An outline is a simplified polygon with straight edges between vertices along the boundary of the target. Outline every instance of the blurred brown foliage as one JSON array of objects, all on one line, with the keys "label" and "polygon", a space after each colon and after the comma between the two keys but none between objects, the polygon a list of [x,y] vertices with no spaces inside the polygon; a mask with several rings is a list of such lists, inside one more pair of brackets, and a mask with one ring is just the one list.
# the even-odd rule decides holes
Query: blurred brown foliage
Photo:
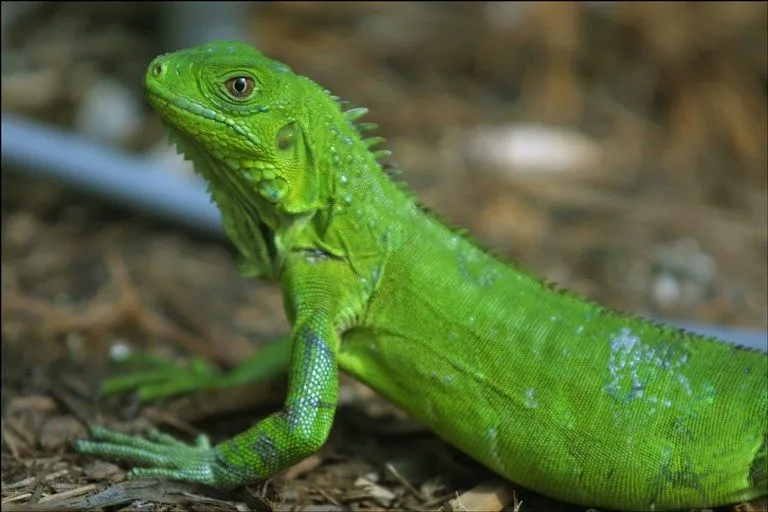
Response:
[{"label": "blurred brown foliage", "polygon": [[656,167],[700,199],[729,207],[739,204],[739,194],[726,185],[735,182],[765,190],[768,159],[766,148],[766,88],[768,84],[768,6],[765,2],[588,2],[430,4],[426,3],[381,4],[368,2],[354,5],[298,3],[269,5],[256,20],[255,28],[265,52],[282,57],[329,86],[357,92],[356,98],[376,111],[379,105],[387,110],[387,128],[396,133],[427,132],[435,127],[488,122],[488,110],[494,112],[498,123],[525,120],[576,126],[596,135],[611,136],[624,155],[619,163]]}]

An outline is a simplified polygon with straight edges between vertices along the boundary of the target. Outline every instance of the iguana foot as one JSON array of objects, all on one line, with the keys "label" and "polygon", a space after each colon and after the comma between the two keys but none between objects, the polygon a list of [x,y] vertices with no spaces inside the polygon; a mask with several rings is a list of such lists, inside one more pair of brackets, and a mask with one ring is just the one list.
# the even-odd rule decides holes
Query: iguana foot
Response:
[{"label": "iguana foot", "polygon": [[144,468],[133,468],[128,473],[129,478],[169,479],[193,482],[224,488],[235,487],[242,483],[242,477],[224,462],[222,455],[215,447],[211,447],[209,439],[205,435],[198,436],[194,446],[184,443],[167,434],[154,430],[149,431],[146,437],[126,435],[100,426],[92,426],[89,431],[94,439],[77,439],[74,448],[81,453],[107,457],[151,467]]},{"label": "iguana foot", "polygon": [[135,372],[107,379],[101,384],[100,395],[107,396],[135,391],[141,402],[148,402],[167,397],[203,389],[212,389],[226,387],[229,382],[225,374],[211,365],[203,358],[199,356],[192,357],[186,365],[181,365],[170,359],[141,352],[137,352],[119,359],[120,364],[134,365],[140,369]]}]

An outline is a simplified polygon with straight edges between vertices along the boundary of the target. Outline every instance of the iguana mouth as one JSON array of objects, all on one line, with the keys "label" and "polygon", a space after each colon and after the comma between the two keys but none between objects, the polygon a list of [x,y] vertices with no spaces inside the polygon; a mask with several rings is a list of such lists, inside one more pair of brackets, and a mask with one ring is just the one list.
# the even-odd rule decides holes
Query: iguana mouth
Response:
[{"label": "iguana mouth", "polygon": [[[187,127],[191,125],[201,125],[205,128],[205,123],[215,123],[229,127],[256,147],[260,144],[255,135],[242,129],[234,120],[190,100],[183,96],[169,94],[163,88],[146,85],[145,90],[146,95],[168,129],[171,142],[185,158],[195,164],[196,171],[209,181],[214,180],[214,174],[218,175],[221,180],[230,182],[235,189],[243,194],[246,201],[251,202],[250,193],[255,187],[261,192],[261,196],[269,200],[270,192],[279,198],[279,188],[275,187],[276,167],[268,162],[251,159],[229,159],[221,160],[215,157],[200,144]],[[199,164],[202,160],[208,163],[202,169]]]},{"label": "iguana mouth", "polygon": [[167,93],[163,88],[145,85],[145,95],[160,117],[168,123],[178,124],[177,120],[167,115],[169,111],[179,114],[184,118],[194,121],[202,121],[219,123],[230,127],[238,134],[257,146],[261,143],[253,134],[243,129],[234,119],[212,109],[202,105],[182,95]]}]

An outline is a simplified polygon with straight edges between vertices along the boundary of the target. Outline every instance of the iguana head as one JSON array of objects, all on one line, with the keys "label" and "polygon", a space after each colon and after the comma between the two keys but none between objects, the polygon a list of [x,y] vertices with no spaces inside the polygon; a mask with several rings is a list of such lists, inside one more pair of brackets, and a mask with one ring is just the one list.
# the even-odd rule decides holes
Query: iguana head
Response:
[{"label": "iguana head", "polygon": [[293,218],[310,215],[325,203],[321,195],[324,181],[330,178],[320,171],[324,159],[332,156],[322,150],[324,141],[320,140],[328,130],[318,129],[317,124],[338,115],[339,127],[351,136],[356,133],[334,97],[309,79],[294,74],[287,66],[267,58],[249,45],[238,42],[216,42],[156,57],[146,72],[144,87],[147,98],[169,129],[172,140],[208,182],[210,191],[222,212],[226,230],[248,263],[250,274],[272,274],[275,262],[274,233]]}]

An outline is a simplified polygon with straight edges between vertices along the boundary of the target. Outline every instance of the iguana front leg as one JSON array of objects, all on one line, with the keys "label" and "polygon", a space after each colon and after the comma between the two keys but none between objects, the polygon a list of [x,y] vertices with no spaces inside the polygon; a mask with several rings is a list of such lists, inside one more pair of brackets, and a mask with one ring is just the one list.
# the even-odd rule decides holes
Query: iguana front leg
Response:
[{"label": "iguana front leg", "polygon": [[[290,298],[288,307],[295,312],[293,325],[288,394],[282,409],[264,419],[248,430],[214,447],[203,436],[193,445],[184,444],[165,434],[151,432],[148,437],[128,436],[100,427],[93,427],[91,432],[95,440],[77,440],[76,448],[80,452],[115,458],[151,467],[131,469],[128,476],[134,478],[163,478],[198,482],[223,488],[231,488],[272,476],[315,452],[325,443],[333,421],[338,396],[338,374],[336,356],[340,343],[340,334],[337,327],[349,312],[344,290],[356,289],[347,279],[341,279],[339,270],[324,274],[328,267],[344,267],[337,261],[328,259],[328,263],[300,263],[290,270],[284,284],[284,291]],[[311,286],[317,282],[329,283],[322,286]]]}]

